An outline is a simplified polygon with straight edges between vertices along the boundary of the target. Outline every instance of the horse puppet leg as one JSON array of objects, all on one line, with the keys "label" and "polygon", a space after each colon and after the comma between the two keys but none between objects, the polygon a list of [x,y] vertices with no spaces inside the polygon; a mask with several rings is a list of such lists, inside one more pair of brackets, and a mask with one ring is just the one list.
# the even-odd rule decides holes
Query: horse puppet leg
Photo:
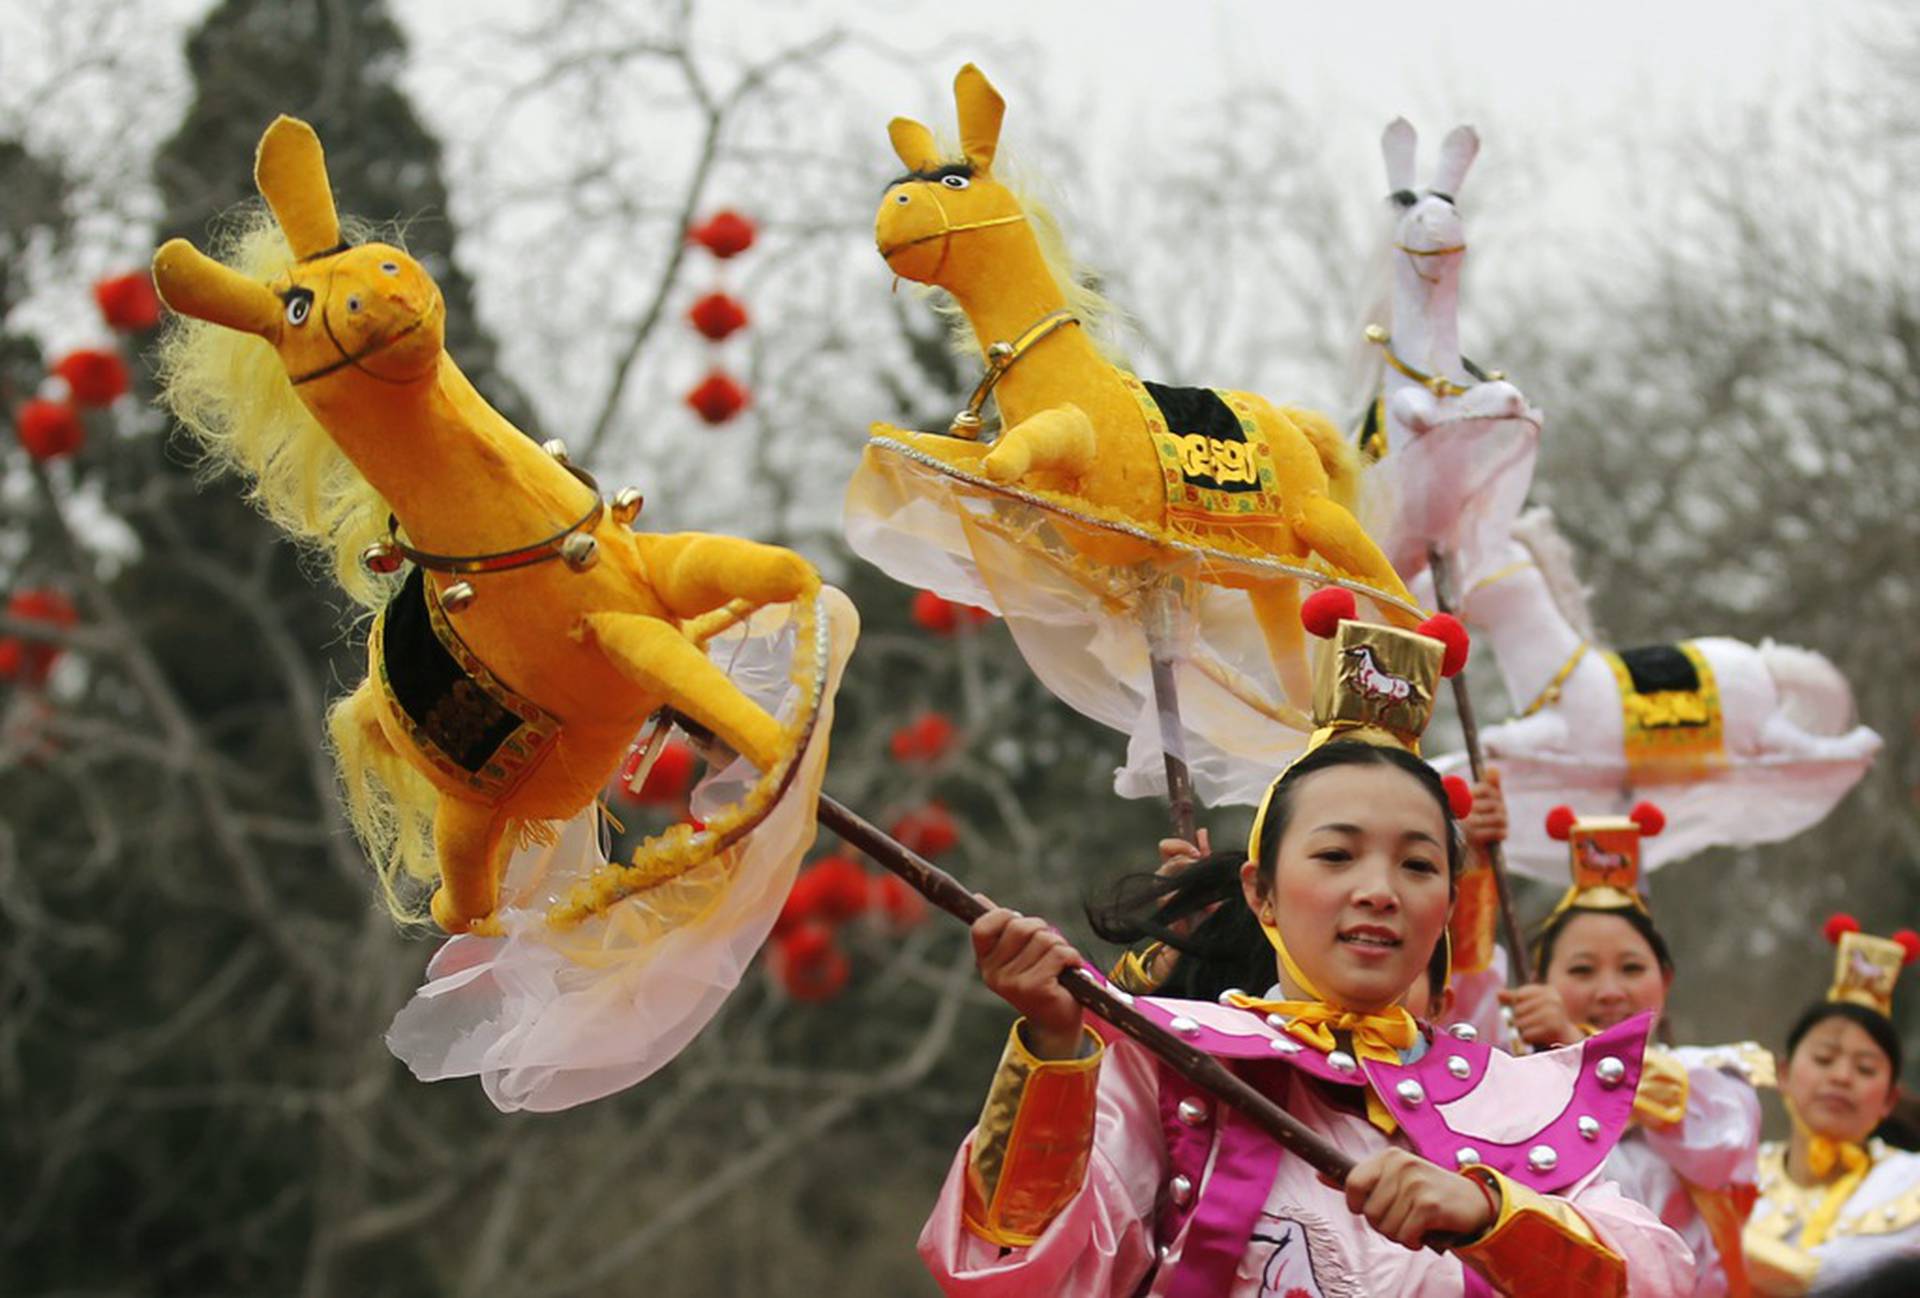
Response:
[{"label": "horse puppet leg", "polygon": [[983,461],[984,472],[992,481],[1005,485],[1020,481],[1035,471],[1055,473],[1071,479],[1082,479],[1092,468],[1097,450],[1097,438],[1091,420],[1080,407],[1069,403],[1042,410],[1005,430]]},{"label": "horse puppet leg", "polygon": [[1297,708],[1307,710],[1311,708],[1312,684],[1303,649],[1304,633],[1300,619],[1298,587],[1291,581],[1265,586],[1248,587],[1246,594],[1266,643],[1271,660],[1287,701]]},{"label": "horse puppet leg", "polygon": [[[1344,576],[1370,584],[1413,607],[1417,605],[1383,552],[1348,509],[1326,496],[1310,496],[1297,502],[1295,518],[1290,519],[1299,540],[1334,566]],[[1388,620],[1404,628],[1412,628],[1421,622],[1419,615],[1382,603],[1379,610]]]},{"label": "horse puppet leg", "polygon": [[434,839],[443,884],[431,897],[431,916],[447,933],[464,933],[471,923],[491,916],[497,907],[500,883],[506,860],[508,817],[495,806],[467,801],[443,793],[435,810]]},{"label": "horse puppet leg", "polygon": [[728,536],[700,533],[636,536],[653,590],[672,615],[683,620],[709,612],[739,598],[756,605],[788,602],[813,595],[819,588],[819,576],[804,558],[784,548]]},{"label": "horse puppet leg", "polygon": [[732,748],[764,771],[772,769],[782,755],[782,731],[778,722],[738,690],[704,652],[668,623],[638,614],[600,613],[585,617],[587,631],[599,645],[611,665],[645,690],[714,732]]}]

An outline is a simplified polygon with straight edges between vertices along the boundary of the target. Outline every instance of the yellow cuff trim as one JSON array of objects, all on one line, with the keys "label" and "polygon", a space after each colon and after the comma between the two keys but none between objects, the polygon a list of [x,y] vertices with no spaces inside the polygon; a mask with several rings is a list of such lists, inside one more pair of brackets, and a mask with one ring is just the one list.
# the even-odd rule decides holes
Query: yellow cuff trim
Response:
[{"label": "yellow cuff trim", "polygon": [[1690,1086],[1687,1070],[1675,1055],[1656,1046],[1649,1046],[1645,1051],[1641,1076],[1634,1099],[1632,1118],[1643,1126],[1664,1129],[1676,1125],[1684,1119]]},{"label": "yellow cuff trim", "polygon": [[1105,1050],[1098,1036],[1083,1028],[1082,1055],[1069,1060],[1041,1060],[1031,1053],[1015,1023],[974,1135],[967,1174],[963,1217],[970,1232],[1003,1248],[1030,1246],[1082,1187],[1092,1145],[1099,1069]]},{"label": "yellow cuff trim", "polygon": [[1456,1255],[1487,1279],[1500,1292],[1522,1298],[1527,1295],[1566,1295],[1572,1298],[1618,1298],[1626,1292],[1625,1260],[1599,1240],[1586,1220],[1566,1200],[1543,1196],[1478,1163],[1463,1170],[1498,1189],[1501,1211],[1492,1226],[1476,1241],[1455,1248]]}]

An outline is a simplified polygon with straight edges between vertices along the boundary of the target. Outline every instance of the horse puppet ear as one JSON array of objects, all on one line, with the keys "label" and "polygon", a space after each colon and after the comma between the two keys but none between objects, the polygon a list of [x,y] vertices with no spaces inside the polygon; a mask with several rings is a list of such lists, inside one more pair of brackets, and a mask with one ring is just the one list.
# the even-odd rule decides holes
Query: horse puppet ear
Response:
[{"label": "horse puppet ear", "polygon": [[1417,138],[1415,129],[1405,117],[1396,117],[1384,130],[1381,139],[1381,147],[1386,169],[1389,193],[1413,190],[1414,184]]},{"label": "horse puppet ear", "polygon": [[1452,196],[1456,196],[1467,172],[1477,155],[1480,142],[1476,131],[1471,126],[1461,125],[1448,132],[1442,143],[1438,168],[1431,189]]},{"label": "horse puppet ear", "polygon": [[1005,109],[1005,101],[976,66],[968,62],[956,75],[954,90],[962,146],[965,158],[983,173],[990,171],[998,140]]},{"label": "horse puppet ear", "polygon": [[264,285],[205,255],[185,240],[175,237],[158,249],[153,262],[154,281],[161,298],[174,312],[272,340],[279,329],[283,308],[281,300]]},{"label": "horse puppet ear", "polygon": [[939,153],[931,131],[922,123],[903,117],[896,117],[889,123],[888,134],[897,155],[910,172],[933,171],[939,164]]},{"label": "horse puppet ear", "polygon": [[337,249],[341,242],[341,234],[320,140],[310,124],[282,114],[264,132],[256,155],[255,178],[257,187],[270,206],[297,259],[302,260]]}]

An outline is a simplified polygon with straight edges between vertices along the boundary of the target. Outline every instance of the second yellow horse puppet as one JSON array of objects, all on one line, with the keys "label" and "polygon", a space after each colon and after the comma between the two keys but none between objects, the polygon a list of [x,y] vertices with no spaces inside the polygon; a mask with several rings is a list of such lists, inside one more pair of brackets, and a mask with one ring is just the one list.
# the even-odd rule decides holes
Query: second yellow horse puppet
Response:
[{"label": "second yellow horse puppet", "polygon": [[[988,359],[988,377],[956,424],[957,437],[912,433],[877,424],[874,432],[1002,485],[1026,487],[1098,516],[1119,517],[1161,535],[1183,536],[1297,562],[1317,555],[1337,577],[1365,583],[1406,603],[1406,609],[1382,604],[1384,615],[1412,626],[1412,600],[1388,561],[1350,511],[1358,474],[1356,455],[1330,421],[1311,411],[1276,407],[1256,394],[1147,384],[1104,359],[1078,326],[1057,271],[1018,196],[992,174],[1005,103],[980,70],[968,63],[954,80],[962,156],[944,159],[926,125],[898,117],[888,127],[892,145],[909,171],[887,187],[875,222],[878,248],[894,274],[947,290],[966,315]],[[1300,654],[1297,586],[1290,580],[1269,584],[1223,574],[1221,584],[1245,586],[1284,680]],[[979,408],[989,391],[998,404],[1004,430],[990,448],[966,439],[978,426]]]},{"label": "second yellow horse puppet", "polygon": [[[166,354],[168,401],[218,460],[253,477],[255,498],[278,523],[332,554],[344,585],[368,607],[382,606],[369,643],[369,677],[333,713],[333,733],[355,818],[390,891],[400,872],[441,878],[430,912],[447,931],[463,932],[493,916],[506,860],[517,843],[590,804],[649,715],[668,705],[707,727],[766,772],[789,759],[793,736],[731,684],[698,645],[703,625],[751,606],[812,598],[820,583],[810,564],[789,551],[725,536],[636,534],[637,493],[607,501],[555,443],[540,448],[479,396],[444,348],[444,301],[426,270],[394,245],[344,241],[317,135],[306,123],[282,116],[262,136],[254,176],[278,226],[263,224],[242,247],[246,271],[214,260],[178,238],[160,248],[153,269],[162,298],[190,322],[175,332]],[[403,583],[369,581],[353,567],[361,557],[376,575],[415,565]]]}]

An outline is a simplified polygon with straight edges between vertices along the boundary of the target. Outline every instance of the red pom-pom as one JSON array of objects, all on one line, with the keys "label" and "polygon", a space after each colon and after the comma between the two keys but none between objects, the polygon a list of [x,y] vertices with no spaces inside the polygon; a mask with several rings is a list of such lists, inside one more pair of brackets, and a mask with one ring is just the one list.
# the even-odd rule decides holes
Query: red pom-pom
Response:
[{"label": "red pom-pom", "polygon": [[711,341],[720,342],[748,324],[749,317],[743,305],[736,299],[725,293],[715,292],[703,296],[693,304],[688,313],[688,318],[698,332]]},{"label": "red pom-pom", "polygon": [[1302,625],[1311,634],[1320,638],[1331,638],[1336,634],[1339,623],[1357,617],[1357,605],[1354,593],[1342,587],[1330,586],[1316,591],[1301,602],[1300,613]]},{"label": "red pom-pom", "polygon": [[661,750],[642,784],[636,789],[631,782],[637,774],[643,750],[635,750],[621,773],[621,786],[632,800],[647,805],[674,805],[684,798],[690,785],[696,759],[691,747],[678,740],[671,740]]},{"label": "red pom-pom", "polygon": [[954,722],[942,713],[929,712],[911,723],[896,730],[891,738],[890,747],[896,759],[902,761],[935,761],[945,754],[951,745],[955,734]]},{"label": "red pom-pom", "polygon": [[1441,642],[1444,648],[1441,672],[1443,677],[1451,678],[1465,667],[1470,651],[1470,637],[1465,627],[1451,614],[1439,612],[1416,628],[1419,633]]},{"label": "red pom-pom", "polygon": [[1450,808],[1455,819],[1463,819],[1472,812],[1474,802],[1472,791],[1467,781],[1457,775],[1447,775],[1443,780]]},{"label": "red pom-pom", "polygon": [[901,844],[927,858],[935,858],[952,849],[958,842],[958,832],[950,813],[936,800],[904,815],[892,826],[891,833]]},{"label": "red pom-pom", "polygon": [[107,324],[117,330],[138,332],[152,329],[160,319],[160,302],[150,274],[142,271],[100,280],[93,287],[93,295]]},{"label": "red pom-pom", "polygon": [[1576,818],[1575,814],[1571,807],[1564,805],[1557,805],[1548,812],[1545,819],[1545,828],[1548,836],[1556,841],[1568,841]]},{"label": "red pom-pom", "polygon": [[130,376],[123,358],[115,351],[92,349],[79,349],[65,355],[53,365],[52,372],[66,382],[74,405],[89,407],[102,407],[110,404],[130,389]]},{"label": "red pom-pom", "polygon": [[35,460],[45,461],[71,454],[79,449],[85,439],[85,430],[75,409],[67,403],[36,399],[21,404],[16,416],[16,429],[21,444]]},{"label": "red pom-pom", "polygon": [[1637,827],[1642,837],[1651,837],[1659,835],[1666,827],[1666,818],[1663,811],[1655,804],[1649,801],[1640,801],[1629,811],[1629,818]]},{"label": "red pom-pom", "polygon": [[1829,916],[1822,928],[1823,935],[1830,944],[1838,944],[1843,934],[1862,931],[1859,922],[1852,915],[1842,912],[1838,912]]},{"label": "red pom-pom", "polygon": [[927,903],[920,893],[898,876],[889,873],[881,876],[876,886],[879,909],[893,929],[901,931],[914,927],[924,921],[928,913]]},{"label": "red pom-pom", "polygon": [[689,237],[720,259],[728,259],[752,247],[757,231],[752,221],[731,209],[720,211],[703,224],[689,230]]},{"label": "red pom-pom", "polygon": [[715,369],[686,394],[685,401],[709,425],[719,425],[733,418],[748,404],[749,396],[747,390],[722,371]]},{"label": "red pom-pom", "polygon": [[1904,954],[1903,964],[1912,964],[1920,959],[1920,934],[1911,929],[1901,929],[1893,934],[1891,939],[1902,947]]}]

